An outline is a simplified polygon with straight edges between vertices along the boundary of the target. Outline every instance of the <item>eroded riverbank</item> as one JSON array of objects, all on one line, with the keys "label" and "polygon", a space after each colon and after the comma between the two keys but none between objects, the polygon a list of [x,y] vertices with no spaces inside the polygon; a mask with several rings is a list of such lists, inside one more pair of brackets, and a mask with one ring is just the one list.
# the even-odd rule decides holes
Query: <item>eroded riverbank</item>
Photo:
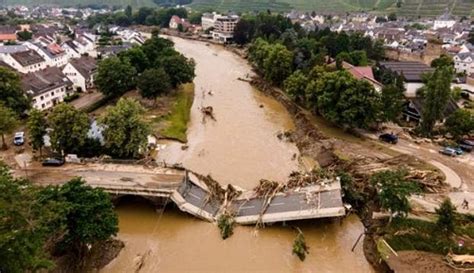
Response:
[{"label": "eroded riverbank", "polygon": [[[290,223],[299,226],[304,232],[310,253],[304,263],[291,254],[291,247],[296,234],[291,227],[276,225],[256,231],[253,227],[237,227],[233,236],[225,241],[220,238],[218,228],[213,224],[192,218],[175,210],[167,209],[165,213],[155,213],[153,209],[145,205],[124,203],[118,207],[120,222],[119,238],[125,242],[125,247],[119,257],[106,267],[102,272],[134,272],[136,261],[144,260],[141,272],[336,272],[371,272],[372,268],[365,259],[360,243],[352,253],[351,248],[364,228],[357,217],[353,215],[340,223],[327,220],[309,221]],[[263,178],[283,182],[291,172],[300,168],[298,161],[299,152],[295,144],[279,140],[277,134],[294,128],[292,118],[281,104],[257,92],[246,82],[237,80],[251,75],[251,69],[245,60],[217,46],[208,46],[200,42],[173,38],[177,50],[196,60],[195,99],[191,112],[191,123],[188,131],[189,149],[181,150],[181,144],[166,142],[166,147],[157,158],[170,163],[182,163],[185,167],[202,174],[210,174],[218,181],[224,184],[231,183],[244,188],[252,188]],[[203,123],[200,107],[213,106],[217,121],[207,120]]]}]

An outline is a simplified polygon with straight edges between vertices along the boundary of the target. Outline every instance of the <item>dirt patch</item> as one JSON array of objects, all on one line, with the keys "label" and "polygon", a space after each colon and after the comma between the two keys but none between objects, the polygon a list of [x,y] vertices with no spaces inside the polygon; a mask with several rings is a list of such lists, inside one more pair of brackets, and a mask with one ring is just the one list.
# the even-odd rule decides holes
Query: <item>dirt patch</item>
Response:
[{"label": "dirt patch", "polygon": [[428,272],[433,273],[441,273],[460,272],[447,265],[445,261],[443,260],[443,256],[431,253],[419,251],[398,251],[398,257],[394,257],[390,258],[388,263],[390,264],[391,268],[397,272],[404,273]]}]

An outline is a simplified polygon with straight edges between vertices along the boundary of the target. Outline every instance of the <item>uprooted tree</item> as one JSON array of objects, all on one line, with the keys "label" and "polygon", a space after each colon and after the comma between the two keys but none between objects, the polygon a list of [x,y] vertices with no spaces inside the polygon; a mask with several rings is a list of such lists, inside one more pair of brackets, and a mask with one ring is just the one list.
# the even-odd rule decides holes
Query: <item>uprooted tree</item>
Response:
[{"label": "uprooted tree", "polygon": [[410,194],[420,191],[419,186],[413,181],[407,179],[408,174],[407,170],[400,169],[393,171],[389,170],[377,172],[371,176],[371,182],[377,189],[381,207],[389,211],[390,213],[390,222],[394,214],[398,217],[404,217],[410,211],[410,206],[408,198]]},{"label": "uprooted tree", "polygon": [[301,230],[298,227],[298,234],[294,241],[292,251],[292,253],[298,257],[301,261],[304,261],[306,257],[307,254],[309,254],[309,248],[306,244],[304,236]]},{"label": "uprooted tree", "polygon": [[226,212],[222,214],[221,214],[218,219],[217,221],[221,236],[224,240],[230,237],[233,233],[233,229],[235,225],[235,222],[232,214],[227,212]]}]

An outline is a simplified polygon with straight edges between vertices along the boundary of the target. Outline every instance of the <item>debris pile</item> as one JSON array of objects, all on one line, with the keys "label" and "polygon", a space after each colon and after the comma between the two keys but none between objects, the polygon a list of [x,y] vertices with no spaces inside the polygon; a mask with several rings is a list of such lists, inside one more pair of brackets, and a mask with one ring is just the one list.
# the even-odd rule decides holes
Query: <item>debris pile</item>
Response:
[{"label": "debris pile", "polygon": [[206,106],[201,108],[201,111],[203,115],[203,122],[205,122],[206,118],[207,117],[208,117],[213,120],[216,121],[216,119],[214,115],[213,108],[212,106]]},{"label": "debris pile", "polygon": [[224,240],[231,236],[233,233],[233,229],[235,225],[234,216],[234,214],[230,212],[226,211],[227,212],[222,213],[217,220],[218,227],[220,230],[221,236]]}]

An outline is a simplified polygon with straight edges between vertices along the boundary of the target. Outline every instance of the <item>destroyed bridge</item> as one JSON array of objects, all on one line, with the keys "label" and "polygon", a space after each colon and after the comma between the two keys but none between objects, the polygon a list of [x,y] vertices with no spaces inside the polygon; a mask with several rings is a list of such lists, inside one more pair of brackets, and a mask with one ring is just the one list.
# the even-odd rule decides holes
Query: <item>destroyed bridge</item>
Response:
[{"label": "destroyed bridge", "polygon": [[269,223],[296,220],[333,217],[339,217],[345,215],[345,209],[343,205],[341,194],[341,186],[338,180],[329,181],[319,184],[287,190],[274,194],[271,199],[259,196],[252,190],[244,191],[231,201],[223,201],[215,198],[205,183],[193,173],[187,171],[182,174],[161,175],[159,182],[143,185],[132,183],[113,184],[93,183],[87,182],[91,187],[100,188],[113,195],[131,195],[142,196],[146,198],[154,197],[163,198],[169,198],[183,211],[200,218],[210,221],[215,221],[223,211],[229,211],[233,213],[235,222],[241,224]]}]

